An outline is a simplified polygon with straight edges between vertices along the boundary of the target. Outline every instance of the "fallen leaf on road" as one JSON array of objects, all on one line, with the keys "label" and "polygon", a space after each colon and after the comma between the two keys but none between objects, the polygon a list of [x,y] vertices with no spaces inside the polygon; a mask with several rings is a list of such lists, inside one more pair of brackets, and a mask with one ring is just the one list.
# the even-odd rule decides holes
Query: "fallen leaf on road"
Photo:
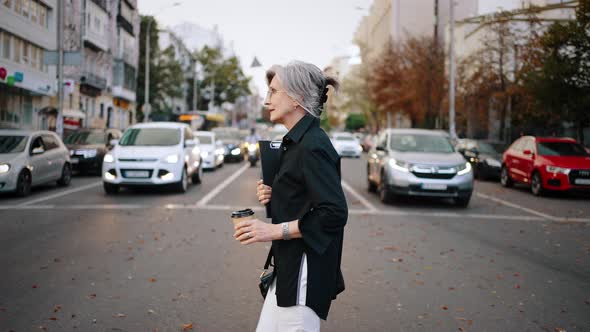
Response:
[{"label": "fallen leaf on road", "polygon": [[134,257],[132,256],[128,258],[127,257],[127,261],[135,260],[134,259]]},{"label": "fallen leaf on road", "polygon": [[146,312],[148,312],[148,314],[156,314],[156,312],[154,310],[150,309]]},{"label": "fallen leaf on road", "polygon": [[55,317],[50,317],[49,320],[55,321],[58,319]]},{"label": "fallen leaf on road", "polygon": [[446,306],[441,306],[440,308],[443,310],[448,310],[448,307]]},{"label": "fallen leaf on road", "polygon": [[54,262],[57,263],[61,262],[61,259],[60,258],[56,258],[55,257]]},{"label": "fallen leaf on road", "polygon": [[556,328],[555,327],[554,332],[566,332],[566,330],[561,328]]},{"label": "fallen leaf on road", "polygon": [[34,289],[36,289],[40,287],[36,284],[33,284],[32,287]]},{"label": "fallen leaf on road", "polygon": [[585,300],[585,304],[590,305],[590,299],[586,299],[588,300]]},{"label": "fallen leaf on road", "polygon": [[90,294],[88,296],[89,299],[95,299],[97,295],[94,293]]},{"label": "fallen leaf on road", "polygon": [[149,281],[153,283],[157,281],[158,280],[154,278],[150,278]]},{"label": "fallen leaf on road", "polygon": [[514,277],[520,277],[520,273],[516,272],[515,274],[514,272]]},{"label": "fallen leaf on road", "polygon": [[448,289],[449,291],[453,291],[456,289],[453,287],[449,287]]},{"label": "fallen leaf on road", "polygon": [[403,262],[403,259],[401,258],[392,258],[391,261],[394,262]]},{"label": "fallen leaf on road", "polygon": [[395,246],[387,246],[383,248],[384,250],[395,251],[399,250],[399,248]]},{"label": "fallen leaf on road", "polygon": [[0,307],[0,311],[2,312],[6,312],[8,310],[6,308],[2,307]]},{"label": "fallen leaf on road", "polygon": [[126,317],[126,315],[121,313],[117,313],[119,314],[113,316],[113,317],[122,318]]},{"label": "fallen leaf on road", "polygon": [[460,327],[458,329],[459,332],[467,332],[464,328]]},{"label": "fallen leaf on road", "polygon": [[193,324],[191,323],[189,324],[183,324],[183,328],[184,330],[193,329]]},{"label": "fallen leaf on road", "polygon": [[515,284],[514,287],[514,289],[520,289],[521,288],[519,284]]},{"label": "fallen leaf on road", "polygon": [[62,309],[61,305],[56,305],[54,308],[54,312],[57,312]]},{"label": "fallen leaf on road", "polygon": [[460,307],[459,307],[455,309],[455,311],[460,312],[464,312],[464,308]]}]

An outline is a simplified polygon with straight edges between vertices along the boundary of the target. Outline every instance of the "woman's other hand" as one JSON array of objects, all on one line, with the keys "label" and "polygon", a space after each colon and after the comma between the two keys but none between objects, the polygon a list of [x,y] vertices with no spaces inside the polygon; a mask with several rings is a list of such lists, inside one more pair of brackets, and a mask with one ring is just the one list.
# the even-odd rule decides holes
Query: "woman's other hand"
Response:
[{"label": "woman's other hand", "polygon": [[271,198],[272,192],[272,187],[265,185],[264,185],[262,180],[257,181],[257,195],[259,202],[263,205],[265,205],[269,203]]},{"label": "woman's other hand", "polygon": [[239,223],[233,228],[235,229],[234,238],[242,244],[249,244],[259,242],[269,242],[273,240],[281,238],[281,233],[280,225],[266,223],[258,219],[250,219]]}]

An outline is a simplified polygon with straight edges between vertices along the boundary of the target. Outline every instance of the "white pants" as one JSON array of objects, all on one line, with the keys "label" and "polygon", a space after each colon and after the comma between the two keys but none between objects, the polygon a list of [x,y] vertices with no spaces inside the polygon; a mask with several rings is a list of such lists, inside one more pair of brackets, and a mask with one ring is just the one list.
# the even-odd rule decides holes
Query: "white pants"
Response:
[{"label": "white pants", "polygon": [[314,311],[308,307],[304,305],[307,281],[307,264],[305,254],[303,255],[302,264],[299,282],[299,288],[298,301],[299,305],[288,307],[278,307],[276,299],[276,277],[270,287],[263,306],[256,331],[259,332],[320,332],[320,319]]}]

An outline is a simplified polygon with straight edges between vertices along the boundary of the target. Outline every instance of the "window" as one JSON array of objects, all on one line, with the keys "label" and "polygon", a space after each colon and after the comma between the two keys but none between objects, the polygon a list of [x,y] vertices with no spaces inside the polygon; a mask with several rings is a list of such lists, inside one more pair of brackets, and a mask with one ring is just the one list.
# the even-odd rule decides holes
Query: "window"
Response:
[{"label": "window", "polygon": [[29,17],[30,7],[30,0],[22,0],[22,12],[21,12],[23,16],[28,18]]},{"label": "window", "polygon": [[95,32],[102,35],[100,18],[96,17],[94,19],[94,28]]},{"label": "window", "polygon": [[40,4],[39,5],[39,24],[44,27],[47,27],[46,22],[47,12],[47,8],[44,6]]},{"label": "window", "polygon": [[11,36],[8,34],[7,33],[3,33],[2,36],[2,57],[6,59],[10,59],[11,41]]},{"label": "window", "polygon": [[100,103],[100,118],[104,118],[104,103]]},{"label": "window", "polygon": [[30,152],[32,155],[32,151],[37,148],[42,148],[46,149],[44,146],[43,141],[41,137],[36,137],[31,144],[30,148]]},{"label": "window", "polygon": [[37,57],[38,49],[36,46],[32,45],[29,46],[31,54],[30,55],[30,61],[31,67],[36,69],[37,67]]},{"label": "window", "polygon": [[32,22],[37,23],[38,11],[38,6],[39,6],[36,1],[31,1],[30,6],[30,18]]},{"label": "window", "polygon": [[22,9],[22,6],[23,0],[15,0],[14,9],[15,12],[17,13],[21,13]]},{"label": "window", "polygon": [[22,49],[22,53],[21,62],[26,65],[30,64],[29,63],[29,45],[27,42],[23,41],[21,41]]},{"label": "window", "polygon": [[15,37],[13,37],[14,52],[13,53],[13,61],[19,63],[20,63],[21,59],[21,49],[22,41],[19,39]]},{"label": "window", "polygon": [[44,134],[43,136],[42,134],[43,141],[45,145],[45,149],[48,150],[59,148],[59,144],[54,136],[50,134]]}]

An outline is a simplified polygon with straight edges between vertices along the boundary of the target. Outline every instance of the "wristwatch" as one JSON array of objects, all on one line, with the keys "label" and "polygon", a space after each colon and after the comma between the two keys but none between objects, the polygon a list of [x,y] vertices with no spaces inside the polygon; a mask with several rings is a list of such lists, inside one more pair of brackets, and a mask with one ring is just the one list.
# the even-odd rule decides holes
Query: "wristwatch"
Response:
[{"label": "wristwatch", "polygon": [[288,222],[284,222],[283,224],[282,222],[282,239],[285,240],[290,240],[291,236],[290,238],[289,228],[289,224]]}]

